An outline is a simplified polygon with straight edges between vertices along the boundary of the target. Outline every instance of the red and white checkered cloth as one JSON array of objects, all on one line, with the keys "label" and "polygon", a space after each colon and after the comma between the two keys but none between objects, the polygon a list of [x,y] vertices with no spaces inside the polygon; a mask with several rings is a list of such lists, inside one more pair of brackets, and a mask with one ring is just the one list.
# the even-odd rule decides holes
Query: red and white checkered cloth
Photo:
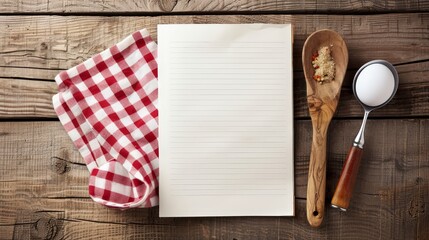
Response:
[{"label": "red and white checkered cloth", "polygon": [[59,87],[59,93],[53,97],[54,108],[62,124],[83,157],[90,171],[89,186],[89,193],[93,200],[106,206],[119,208],[148,207],[158,205],[158,143],[157,102],[158,94],[157,71],[157,46],[147,31],[144,29],[129,36],[114,46],[92,57],[79,65],[57,75],[55,79]]}]

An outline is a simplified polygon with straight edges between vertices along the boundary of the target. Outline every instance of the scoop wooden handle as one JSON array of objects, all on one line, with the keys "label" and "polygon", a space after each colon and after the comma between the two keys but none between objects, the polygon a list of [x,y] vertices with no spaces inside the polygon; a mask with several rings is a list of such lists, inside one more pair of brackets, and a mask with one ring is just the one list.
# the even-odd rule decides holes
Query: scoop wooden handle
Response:
[{"label": "scoop wooden handle", "polygon": [[356,180],[363,151],[364,150],[356,146],[352,146],[350,150],[347,157],[342,170],[341,175],[339,180],[333,197],[331,202],[331,206],[336,208],[340,208],[341,210],[346,211],[349,206]]},{"label": "scoop wooden handle", "polygon": [[307,190],[307,219],[310,225],[314,227],[318,227],[322,223],[324,215],[325,196],[326,180],[326,128],[322,131],[319,129],[313,128],[313,138],[311,151],[310,158],[308,179]]}]

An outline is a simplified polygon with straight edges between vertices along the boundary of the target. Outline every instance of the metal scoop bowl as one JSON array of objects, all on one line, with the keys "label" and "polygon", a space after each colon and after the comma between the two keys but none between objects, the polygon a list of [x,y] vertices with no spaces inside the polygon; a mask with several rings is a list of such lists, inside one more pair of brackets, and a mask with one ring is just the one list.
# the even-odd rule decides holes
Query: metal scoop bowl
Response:
[{"label": "metal scoop bowl", "polygon": [[345,211],[348,209],[352,195],[363,151],[364,141],[364,133],[367,119],[370,112],[378,108],[385,106],[394,96],[397,90],[399,84],[399,80],[397,72],[393,65],[386,61],[382,60],[374,60],[363,65],[357,72],[353,81],[353,91],[356,98],[362,106],[365,111],[363,122],[344,163],[342,171],[333,197],[331,203],[332,207]]}]

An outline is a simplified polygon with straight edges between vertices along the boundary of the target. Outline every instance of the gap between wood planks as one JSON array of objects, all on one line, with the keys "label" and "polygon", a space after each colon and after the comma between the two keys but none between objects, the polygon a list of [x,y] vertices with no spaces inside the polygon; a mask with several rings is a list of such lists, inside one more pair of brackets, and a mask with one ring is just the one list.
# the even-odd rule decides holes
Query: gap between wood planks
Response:
[{"label": "gap between wood planks", "polygon": [[355,0],[348,1],[345,4],[339,0],[330,1],[324,0],[299,2],[271,0],[221,0],[205,1],[173,0],[143,1],[127,0],[121,1],[107,0],[91,2],[81,2],[78,0],[44,0],[35,2],[30,0],[22,0],[18,2],[11,0],[5,0],[0,9],[4,14],[12,13],[19,14],[67,14],[92,15],[96,14],[103,15],[132,15],[136,16],[147,15],[216,14],[246,14],[250,15],[267,13],[276,14],[287,14],[291,13],[295,14],[306,13],[312,14],[325,13],[338,14],[353,13],[357,14],[395,12],[420,12],[429,9],[429,4],[425,1],[385,1],[369,0],[365,1]]},{"label": "gap between wood planks", "polygon": [[115,17],[119,16],[124,17],[149,17],[172,16],[218,15],[250,15],[248,16],[257,15],[378,15],[398,13],[427,13],[429,10],[391,10],[381,11],[355,10],[300,10],[278,11],[250,11],[214,11],[208,12],[198,11],[194,12],[190,11],[170,12],[145,11],[139,12],[134,11],[126,12],[127,11],[119,12],[0,12],[0,16],[48,16],[52,15],[63,16],[101,16],[108,17],[110,16]]},{"label": "gap between wood planks", "polygon": [[[40,67],[22,66],[1,66],[0,64],[0,68],[15,68],[24,69],[45,70],[51,70],[59,72],[64,71],[68,69],[58,68],[44,68]],[[56,80],[49,78],[40,78],[24,77],[4,76],[0,76],[0,79],[11,79],[22,80],[43,81],[49,81],[53,82]],[[391,64],[395,66],[395,67],[400,66],[402,66],[412,64],[417,64],[422,63],[429,62],[429,59],[419,59],[421,60],[403,62],[394,64]],[[355,72],[359,69],[355,67],[353,68],[348,68],[347,71],[349,74]],[[302,68],[298,70],[294,70],[294,74],[303,74]],[[3,53],[1,52],[0,52],[1,55]]]}]

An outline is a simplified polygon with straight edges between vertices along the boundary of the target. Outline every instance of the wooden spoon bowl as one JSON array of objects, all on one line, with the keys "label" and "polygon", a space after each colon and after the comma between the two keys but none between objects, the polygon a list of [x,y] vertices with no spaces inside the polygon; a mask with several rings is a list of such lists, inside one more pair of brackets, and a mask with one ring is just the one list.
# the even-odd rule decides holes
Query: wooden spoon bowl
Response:
[{"label": "wooden spoon bowl", "polygon": [[[327,131],[331,120],[336,110],[340,96],[341,88],[346,71],[348,62],[348,52],[346,44],[339,34],[331,30],[324,29],[312,33],[307,39],[303,47],[302,60],[307,89],[307,100],[313,128],[313,137],[310,158],[307,191],[307,218],[310,225],[315,227],[319,226],[322,222],[324,215],[326,180],[326,153]],[[320,48],[326,46],[331,47],[331,55],[335,63],[335,79],[331,81],[320,84],[312,78],[315,72],[312,63],[312,57]]]}]

